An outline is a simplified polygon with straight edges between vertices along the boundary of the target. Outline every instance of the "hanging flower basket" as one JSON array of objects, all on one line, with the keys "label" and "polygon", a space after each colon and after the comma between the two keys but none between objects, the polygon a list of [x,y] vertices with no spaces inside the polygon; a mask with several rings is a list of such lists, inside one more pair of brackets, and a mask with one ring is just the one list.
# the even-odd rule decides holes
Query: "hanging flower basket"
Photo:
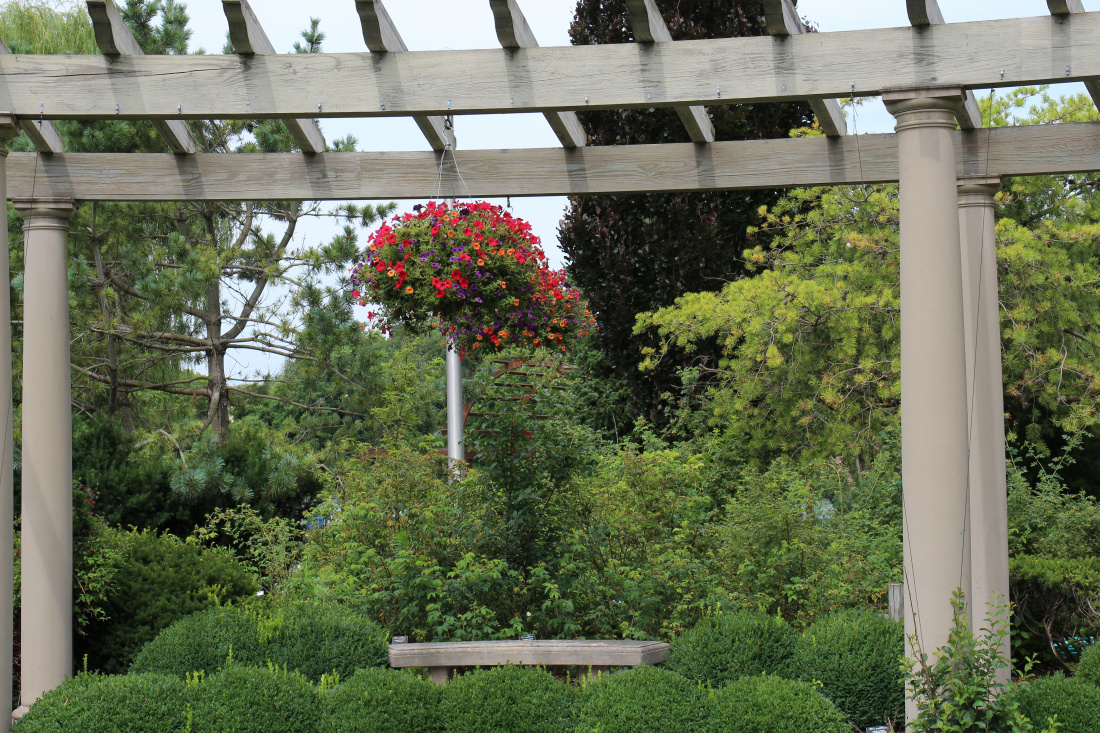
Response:
[{"label": "hanging flower basket", "polygon": [[353,296],[362,305],[379,304],[381,312],[367,314],[386,330],[399,322],[417,333],[437,328],[464,351],[476,349],[499,350],[509,346],[566,348],[592,328],[594,322],[579,291],[566,285],[564,272],[549,270],[543,252],[528,223],[487,202],[446,204],[433,201],[391,219],[370,236],[368,248],[352,271]]}]

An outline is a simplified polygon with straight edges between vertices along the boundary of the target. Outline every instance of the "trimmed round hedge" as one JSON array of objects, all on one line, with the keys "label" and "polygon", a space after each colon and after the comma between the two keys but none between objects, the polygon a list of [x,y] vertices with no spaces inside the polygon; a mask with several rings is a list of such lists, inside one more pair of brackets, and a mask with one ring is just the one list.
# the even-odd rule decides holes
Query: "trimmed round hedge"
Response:
[{"label": "trimmed round hedge", "polygon": [[177,678],[156,674],[120,676],[81,675],[70,679],[38,700],[18,724],[19,733],[58,733],[69,731],[84,733],[178,733],[185,725],[187,692],[185,683]]},{"label": "trimmed round hedge", "polygon": [[869,610],[848,610],[829,615],[815,622],[799,637],[792,663],[792,676],[808,682],[821,683],[821,692],[834,703],[853,725],[861,729],[904,718],[905,684],[900,664],[904,654],[904,630],[902,624]]},{"label": "trimmed round hedge", "polygon": [[311,733],[322,730],[320,697],[308,680],[300,674],[274,669],[257,668],[234,664],[214,675],[197,686],[193,694],[191,729],[194,733]]},{"label": "trimmed round hedge", "polygon": [[1100,722],[1100,688],[1086,682],[1057,675],[1041,678],[1017,687],[1013,692],[1019,705],[1020,710],[1032,723],[1036,730],[1044,730],[1050,718],[1057,716],[1058,733],[1095,733]]},{"label": "trimmed round hedge", "polygon": [[716,691],[711,698],[710,713],[710,730],[731,733],[850,733],[852,729],[838,708],[809,683],[788,680],[772,675],[744,677]]},{"label": "trimmed round hedge", "polygon": [[479,669],[452,679],[443,689],[441,711],[448,733],[564,733],[572,730],[573,695],[569,687],[558,681],[543,668],[533,668],[505,665],[488,669]]},{"label": "trimmed round hedge", "polygon": [[131,667],[131,672],[157,672],[182,678],[191,672],[202,671],[211,673],[231,662],[254,666],[265,666],[269,662],[276,666],[298,671],[311,681],[318,681],[322,674],[338,673],[345,679],[351,677],[357,669],[387,666],[387,634],[377,624],[348,608],[310,604],[293,604],[273,607],[253,605],[211,609],[182,619],[165,630],[143,648]]},{"label": "trimmed round hedge", "polygon": [[362,669],[337,687],[325,701],[325,714],[323,730],[327,733],[375,733],[379,731],[400,731],[404,733],[443,733],[444,720],[440,710],[441,688],[430,680],[423,679],[407,672],[383,669]]},{"label": "trimmed round hedge", "polygon": [[707,728],[709,715],[708,692],[701,684],[674,672],[649,666],[640,666],[627,671],[600,678],[585,688],[578,711],[576,733],[688,733],[696,733]]},{"label": "trimmed round hedge", "polygon": [[1100,687],[1100,643],[1094,643],[1087,647],[1082,655],[1074,677],[1080,680]]},{"label": "trimmed round hedge", "polygon": [[791,662],[796,646],[797,634],[783,619],[756,612],[738,612],[705,618],[694,627],[672,641],[669,658],[665,667],[690,679],[718,687],[746,676],[769,674],[790,677]]}]

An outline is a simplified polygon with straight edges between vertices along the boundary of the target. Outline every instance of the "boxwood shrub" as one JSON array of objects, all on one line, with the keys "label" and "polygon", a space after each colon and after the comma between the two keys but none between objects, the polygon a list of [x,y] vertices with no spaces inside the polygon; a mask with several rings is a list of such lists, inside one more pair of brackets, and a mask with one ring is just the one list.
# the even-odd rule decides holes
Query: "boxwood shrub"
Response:
[{"label": "boxwood shrub", "polygon": [[805,682],[788,680],[772,675],[744,677],[716,691],[711,698],[709,729],[729,733],[851,733],[852,728],[837,707],[823,696],[817,687]]},{"label": "boxwood shrub", "polygon": [[1043,730],[1050,718],[1057,716],[1058,733],[1095,733],[1100,725],[1100,688],[1080,680],[1065,678],[1061,673],[1053,676],[1041,678],[1019,686],[1013,692],[1021,711],[1032,723],[1036,730]]},{"label": "boxwood shrub", "polygon": [[481,669],[455,677],[443,689],[441,710],[448,733],[563,733],[572,731],[573,694],[570,688],[558,681],[546,669],[506,665],[493,668]]},{"label": "boxwood shrub", "polygon": [[321,700],[313,686],[303,675],[272,668],[261,668],[232,664],[195,687],[192,698],[190,729],[192,733],[311,733],[321,730]]},{"label": "boxwood shrub", "polygon": [[183,619],[164,631],[143,648],[131,668],[131,672],[157,672],[182,677],[193,671],[214,672],[229,662],[262,667],[269,662],[277,666],[299,671],[312,681],[318,681],[322,674],[337,672],[344,679],[351,677],[357,669],[388,665],[386,633],[379,626],[355,611],[344,607],[312,604],[294,604],[276,606],[254,605],[212,609]]},{"label": "boxwood shrub", "polygon": [[862,728],[904,718],[905,692],[901,664],[904,653],[904,630],[902,624],[869,610],[848,610],[827,616],[815,622],[799,637],[792,663],[792,676],[808,682],[820,683],[823,694],[835,704],[853,725]]},{"label": "boxwood shrub", "polygon": [[576,733],[688,733],[698,733],[706,728],[709,719],[708,690],[700,683],[688,679],[672,671],[646,666],[640,666],[627,671],[603,677],[584,688],[578,709]]},{"label": "boxwood shrub", "polygon": [[371,668],[359,670],[349,679],[338,686],[325,700],[325,714],[323,730],[327,733],[375,733],[381,731],[399,731],[403,733],[442,733],[444,727],[440,707],[442,689],[433,682],[403,671]]},{"label": "boxwood shrub", "polygon": [[1094,685],[1100,687],[1100,642],[1089,645],[1082,655],[1076,671],[1076,678]]},{"label": "boxwood shrub", "polygon": [[694,627],[672,641],[669,659],[665,666],[689,679],[708,683],[716,687],[743,677],[770,673],[789,677],[791,661],[797,641],[797,634],[783,619],[756,612],[739,612],[704,618]]},{"label": "boxwood shrub", "polygon": [[186,691],[184,682],[173,677],[153,674],[118,676],[82,675],[71,679],[45,694],[18,723],[17,730],[21,733],[60,733],[74,731],[81,733],[178,733],[185,725]]}]

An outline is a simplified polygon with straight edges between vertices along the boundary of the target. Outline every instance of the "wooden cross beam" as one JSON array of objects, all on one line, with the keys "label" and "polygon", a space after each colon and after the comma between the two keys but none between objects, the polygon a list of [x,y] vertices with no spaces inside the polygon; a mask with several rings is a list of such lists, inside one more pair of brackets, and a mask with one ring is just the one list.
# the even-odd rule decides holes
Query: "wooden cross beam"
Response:
[{"label": "wooden cross beam", "polygon": [[[25,133],[39,153],[50,154],[64,152],[64,145],[63,140],[54,123],[48,120],[18,120],[17,123],[21,130]],[[10,55],[10,49],[0,40],[0,55]]]},{"label": "wooden cross beam", "polygon": [[[223,0],[223,9],[229,24],[230,39],[235,51],[241,56],[253,56],[258,54],[275,55],[276,51],[247,0]],[[325,140],[317,122],[311,118],[284,118],[283,121],[292,137],[304,153],[314,154],[324,152],[326,147]]]},{"label": "wooden cross beam", "polygon": [[[1086,12],[1083,6],[1082,0],[1048,0],[1047,4],[1052,15],[1062,18],[1067,18],[1073,14],[1083,14]],[[1082,80],[1087,90],[1093,100],[1095,105],[1100,109],[1100,78],[1095,77]]]},{"label": "wooden cross beam", "polygon": [[[120,61],[128,57],[144,56],[144,52],[136,40],[112,0],[86,0],[97,44],[101,52],[110,59]],[[191,154],[197,152],[197,146],[185,122],[178,119],[154,119],[152,123],[174,154]]]},{"label": "wooden cross beam", "polygon": [[[748,141],[723,141],[704,146],[689,143],[544,149],[455,151],[470,198],[725,190],[890,182],[899,180],[896,134]],[[410,152],[295,154],[202,154],[188,157],[163,154],[61,154],[40,157],[27,153],[11,153],[8,162],[9,196],[109,201],[205,201],[259,199],[302,200],[380,200],[431,198],[440,188],[440,162],[437,152]],[[983,129],[955,134],[958,175],[985,174],[1016,176],[1100,171],[1100,122]],[[455,162],[447,158],[442,173],[442,186],[461,189]]]},{"label": "wooden cross beam", "polygon": [[[519,7],[516,0],[489,0],[494,16],[497,35],[502,47],[506,49],[535,48],[540,47]],[[587,135],[576,114],[576,112],[546,112],[544,115],[564,147],[569,148],[584,147],[587,143]]]},{"label": "wooden cross beam", "polygon": [[[375,54],[402,53],[408,50],[400,34],[385,8],[380,0],[356,0],[356,6],[361,22],[364,39],[370,51]],[[456,141],[453,131],[446,126],[444,116],[414,116],[414,120],[424,135],[432,149],[436,151],[444,151],[449,145],[453,150],[456,145]],[[379,107],[385,107],[385,98],[379,100]]]},{"label": "wooden cross beam", "polygon": [[[772,36],[782,38],[804,34],[806,29],[790,0],[764,0],[764,7],[767,33]],[[840,104],[836,99],[810,98],[808,101],[822,129],[828,137],[837,137],[847,134],[846,121]]]},{"label": "wooden cross beam", "polygon": [[[907,0],[907,10],[911,25],[915,28],[922,28],[937,25],[944,25],[945,22],[938,4],[938,0]],[[962,129],[972,130],[982,128],[982,115],[972,90],[967,90],[963,109],[956,117]]]},{"label": "wooden cross beam", "polygon": [[[672,42],[672,37],[654,0],[627,0],[629,19],[636,42],[644,44]],[[702,105],[678,105],[674,108],[685,127],[691,140],[696,143],[710,143],[716,139],[713,124]]]}]

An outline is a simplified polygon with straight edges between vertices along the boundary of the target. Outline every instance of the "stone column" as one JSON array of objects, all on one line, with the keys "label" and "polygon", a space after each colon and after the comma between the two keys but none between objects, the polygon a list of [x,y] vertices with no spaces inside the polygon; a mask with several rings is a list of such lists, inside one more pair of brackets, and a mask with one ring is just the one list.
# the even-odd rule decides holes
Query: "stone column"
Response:
[{"label": "stone column", "polygon": [[[970,176],[958,178],[958,200],[962,250],[965,346],[966,350],[970,445],[970,536],[972,571],[970,602],[975,634],[989,628],[991,605],[1007,604],[1009,598],[1008,526],[1003,386],[994,211],[994,196],[1002,184],[999,177]],[[1010,680],[1010,669],[1004,668],[997,679],[1006,685]],[[1007,636],[1001,651],[1005,659],[1010,660],[1010,645]]]},{"label": "stone column", "polygon": [[[883,92],[883,100],[897,121],[900,192],[901,411],[904,508],[905,622],[907,638],[916,638],[921,650],[931,656],[946,643],[953,620],[951,598],[956,588],[970,589],[969,544],[965,535],[968,459],[966,366],[963,324],[962,270],[956,184],[955,113],[966,99],[962,88],[896,90]],[[915,718],[915,705],[907,704],[907,719]]]},{"label": "stone column", "polygon": [[[8,151],[6,144],[20,133],[15,118],[8,113],[0,113],[0,204],[2,211],[0,222],[0,432],[0,526],[0,690],[10,690],[12,682],[13,577],[13,448],[14,434],[13,409],[9,255],[7,217],[6,163]],[[0,733],[8,733],[12,720],[6,715],[0,715]]]},{"label": "stone column", "polygon": [[21,695],[16,717],[47,691],[61,684],[72,672],[72,441],[67,238],[69,219],[74,212],[73,200],[16,200],[15,205],[24,218],[25,271],[24,278],[24,345],[22,438],[22,520]]}]

